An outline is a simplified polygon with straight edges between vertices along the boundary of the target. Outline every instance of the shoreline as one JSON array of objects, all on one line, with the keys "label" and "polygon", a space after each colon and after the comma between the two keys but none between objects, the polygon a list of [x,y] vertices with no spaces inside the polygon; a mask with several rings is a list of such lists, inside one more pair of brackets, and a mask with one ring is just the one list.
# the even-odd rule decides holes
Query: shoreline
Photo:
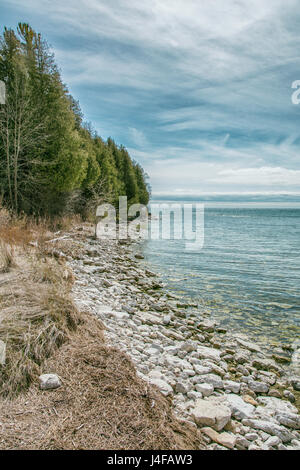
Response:
[{"label": "shoreline", "polygon": [[106,327],[105,337],[109,345],[116,347],[127,354],[135,365],[138,376],[147,382],[158,387],[162,393],[172,399],[175,415],[200,429],[208,449],[245,449],[262,450],[273,449],[292,450],[300,448],[299,377],[288,377],[280,361],[286,360],[278,355],[277,359],[267,357],[258,344],[250,341],[243,335],[233,335],[203,313],[200,318],[197,306],[190,303],[183,304],[177,296],[165,290],[157,275],[138,263],[142,257],[135,253],[130,242],[113,242],[86,238],[84,242],[85,255],[76,258],[69,257],[68,262],[76,277],[73,289],[73,296],[79,308],[85,308],[98,317]]}]

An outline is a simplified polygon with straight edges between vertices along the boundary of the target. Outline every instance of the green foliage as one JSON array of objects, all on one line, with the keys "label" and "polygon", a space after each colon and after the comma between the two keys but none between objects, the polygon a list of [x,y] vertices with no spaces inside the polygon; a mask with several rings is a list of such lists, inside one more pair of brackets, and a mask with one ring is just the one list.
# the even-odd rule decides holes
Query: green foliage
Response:
[{"label": "green foliage", "polygon": [[53,56],[46,42],[27,24],[20,22],[16,31],[5,28],[0,41],[0,79],[6,83],[6,104],[0,107],[0,197],[9,208],[17,212],[53,215],[70,209],[84,211],[103,200],[117,205],[119,195],[127,195],[129,203],[140,202],[147,205],[149,199],[150,189],[146,181],[147,177],[141,167],[131,159],[126,149],[118,146],[110,137],[105,143],[92,129],[91,125],[83,125],[83,116],[78,102],[69,93],[62,81]]}]

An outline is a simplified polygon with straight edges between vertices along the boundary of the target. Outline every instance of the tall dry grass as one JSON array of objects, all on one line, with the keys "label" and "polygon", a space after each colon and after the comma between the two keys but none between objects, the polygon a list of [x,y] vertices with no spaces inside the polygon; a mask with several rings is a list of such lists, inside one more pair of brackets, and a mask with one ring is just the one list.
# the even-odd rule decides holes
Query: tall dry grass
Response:
[{"label": "tall dry grass", "polygon": [[73,278],[70,272],[63,263],[47,255],[47,242],[53,235],[49,228],[48,222],[30,220],[25,217],[13,217],[6,211],[2,209],[0,213],[0,286],[0,339],[6,343],[6,362],[4,366],[0,366],[0,392],[2,396],[12,397],[28,387],[32,381],[36,379],[41,366],[46,359],[69,338],[70,333],[76,329],[80,320],[80,316],[70,297],[70,292]]}]

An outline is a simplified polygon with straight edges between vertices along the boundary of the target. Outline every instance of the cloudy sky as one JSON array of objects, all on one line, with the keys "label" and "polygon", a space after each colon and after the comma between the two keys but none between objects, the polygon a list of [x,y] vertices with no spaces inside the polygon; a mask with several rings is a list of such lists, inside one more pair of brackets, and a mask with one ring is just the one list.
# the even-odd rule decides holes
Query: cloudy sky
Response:
[{"label": "cloudy sky", "polygon": [[28,22],[47,39],[53,49],[63,77],[74,97],[79,100],[86,118],[104,138],[110,136],[127,147],[134,158],[142,164],[149,174],[154,194],[241,193],[300,193],[300,106],[292,103],[292,83],[300,78],[300,9],[298,0],[85,0],[78,1],[70,0],[1,0],[0,26],[16,27],[18,21]]}]

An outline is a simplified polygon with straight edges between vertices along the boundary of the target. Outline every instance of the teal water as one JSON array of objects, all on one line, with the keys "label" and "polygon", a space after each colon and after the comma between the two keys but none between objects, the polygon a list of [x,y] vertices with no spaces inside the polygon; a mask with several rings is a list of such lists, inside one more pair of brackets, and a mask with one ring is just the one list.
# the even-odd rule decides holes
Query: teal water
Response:
[{"label": "teal water", "polygon": [[300,338],[300,205],[252,204],[229,204],[215,203],[205,205],[205,240],[203,249],[198,252],[190,252],[185,250],[184,240],[149,240],[144,242],[142,247],[146,262],[155,270],[161,274],[169,289],[180,295],[197,301],[200,307],[208,311],[222,324],[236,331],[274,343],[292,342]]}]

